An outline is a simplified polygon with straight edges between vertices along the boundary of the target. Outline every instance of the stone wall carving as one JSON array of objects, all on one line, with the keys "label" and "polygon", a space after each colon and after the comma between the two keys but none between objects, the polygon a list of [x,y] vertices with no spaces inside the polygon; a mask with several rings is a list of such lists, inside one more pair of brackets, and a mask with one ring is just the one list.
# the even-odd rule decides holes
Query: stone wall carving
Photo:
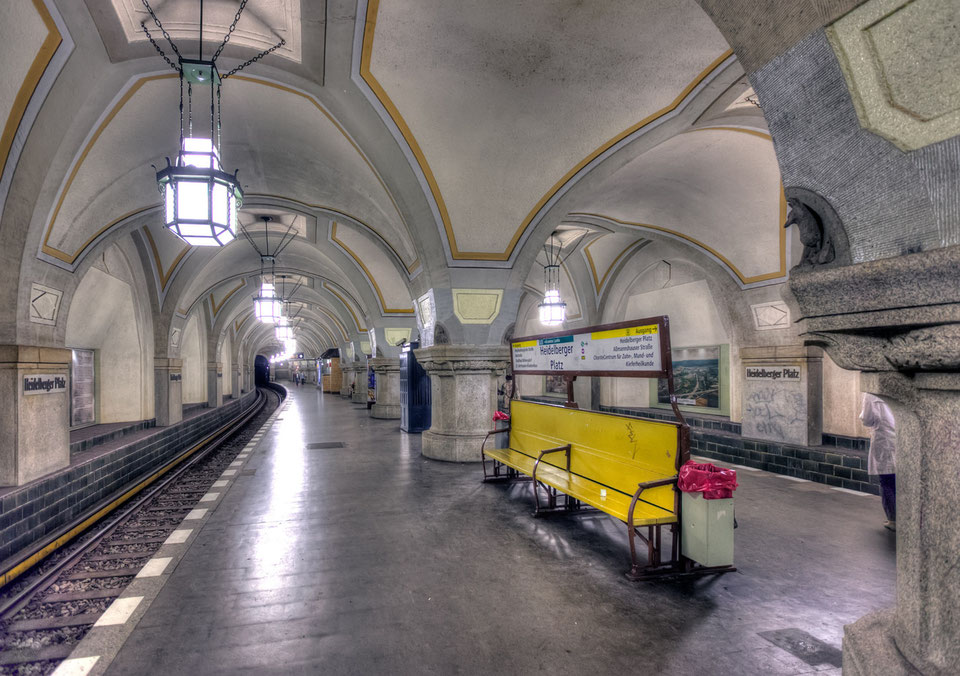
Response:
[{"label": "stone wall carving", "polygon": [[800,239],[804,247],[799,267],[839,265],[850,264],[849,244],[841,222],[835,211],[826,199],[815,192],[801,187],[789,187],[784,192],[790,209],[784,228],[794,225],[798,228]]}]

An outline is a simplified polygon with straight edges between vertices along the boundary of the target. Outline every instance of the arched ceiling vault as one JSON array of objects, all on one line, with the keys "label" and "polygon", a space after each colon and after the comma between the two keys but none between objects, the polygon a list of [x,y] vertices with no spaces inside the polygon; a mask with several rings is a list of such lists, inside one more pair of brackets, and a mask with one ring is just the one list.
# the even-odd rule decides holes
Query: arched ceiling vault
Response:
[{"label": "arched ceiling vault", "polygon": [[[761,112],[723,36],[695,1],[627,0],[449,3],[438,0],[253,0],[223,56],[224,71],[283,36],[289,44],[224,83],[223,158],[226,169],[237,168],[247,196],[243,219],[254,231],[260,214],[277,218],[272,234],[293,223],[296,236],[277,268],[307,278],[317,345],[412,315],[412,300],[438,281],[450,283],[455,267],[513,267],[504,285],[539,287],[530,269],[537,248],[556,223],[588,223],[600,234],[578,252],[578,276],[566,279],[579,302],[596,299],[624,254],[654,233],[673,237],[712,255],[744,286],[784,280],[788,257],[777,163]],[[37,149],[22,170],[36,179],[20,188],[13,217],[0,202],[0,243],[23,253],[18,286],[72,272],[111,237],[132,233],[167,325],[204,304],[210,322],[254,335],[242,322],[260,269],[256,253],[242,238],[219,251],[189,249],[162,228],[153,167],[177,150],[177,80],[137,31],[140,4],[132,0],[87,0],[61,8],[45,0],[15,3],[13,22],[0,21],[0,82],[1,161],[12,133]],[[194,0],[154,0],[185,45],[199,37],[190,15]],[[211,52],[236,0],[211,0],[211,25],[203,40]],[[52,103],[35,122],[23,110],[24,91]],[[59,76],[42,92],[37,69]],[[0,200],[12,170],[10,165],[0,175]]]}]

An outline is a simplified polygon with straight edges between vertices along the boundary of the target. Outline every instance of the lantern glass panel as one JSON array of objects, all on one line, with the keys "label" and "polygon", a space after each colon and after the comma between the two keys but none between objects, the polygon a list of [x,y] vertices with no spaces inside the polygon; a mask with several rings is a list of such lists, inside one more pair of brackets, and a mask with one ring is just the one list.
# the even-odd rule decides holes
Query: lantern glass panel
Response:
[{"label": "lantern glass panel", "polygon": [[215,223],[223,226],[227,226],[229,222],[228,217],[229,202],[227,185],[217,182],[213,184],[212,199],[212,219]]},{"label": "lantern glass panel", "polygon": [[[205,220],[209,219],[208,202],[208,183],[201,181],[191,181],[179,180],[177,184],[177,220]],[[210,228],[205,228],[208,235]]]},{"label": "lantern glass panel", "polygon": [[165,222],[168,224],[172,224],[175,220],[175,192],[172,182],[168,181],[164,184],[165,210]]},{"label": "lantern glass panel", "polygon": [[181,164],[184,165],[207,169],[219,169],[219,163],[216,151],[209,139],[201,138],[185,138],[183,144],[183,151]]}]

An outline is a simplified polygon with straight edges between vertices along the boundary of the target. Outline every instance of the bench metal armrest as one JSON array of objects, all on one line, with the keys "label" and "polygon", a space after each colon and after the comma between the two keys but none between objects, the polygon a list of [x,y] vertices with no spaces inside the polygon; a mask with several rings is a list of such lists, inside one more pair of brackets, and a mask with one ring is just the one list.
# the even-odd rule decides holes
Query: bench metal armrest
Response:
[{"label": "bench metal armrest", "polygon": [[638,486],[640,490],[638,493],[645,489],[650,488],[657,487],[665,485],[674,484],[677,482],[677,477],[673,477],[671,478],[658,480],[639,483]]},{"label": "bench metal armrest", "polygon": [[539,454],[537,461],[535,463],[533,471],[533,478],[536,482],[536,471],[543,457],[548,454],[558,452],[566,452],[567,467],[566,468],[569,473],[570,469],[570,463],[571,459],[570,454],[571,448],[571,444],[567,444],[562,446],[554,448],[542,450]]},{"label": "bench metal armrest", "polygon": [[632,530],[634,527],[634,511],[641,494],[645,489],[675,484],[677,483],[677,477],[673,477],[664,479],[638,483],[638,489],[633,496],[630,505],[628,512],[628,525]]},{"label": "bench metal armrest", "polygon": [[481,445],[481,454],[483,454],[483,450],[486,442],[490,436],[504,432],[509,432],[511,428],[509,425],[505,428],[492,430],[487,433],[484,438]]}]

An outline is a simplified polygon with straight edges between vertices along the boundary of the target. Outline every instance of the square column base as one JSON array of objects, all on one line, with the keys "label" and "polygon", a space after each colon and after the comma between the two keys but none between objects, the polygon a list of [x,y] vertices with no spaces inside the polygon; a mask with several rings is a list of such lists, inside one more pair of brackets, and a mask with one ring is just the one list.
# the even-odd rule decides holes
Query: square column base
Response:
[{"label": "square column base", "polygon": [[911,665],[897,648],[894,638],[895,612],[892,608],[867,614],[852,624],[844,626],[843,655],[842,667],[844,676],[871,676],[882,673],[886,676],[914,676],[922,673]]},{"label": "square column base", "polygon": [[[69,369],[72,355],[70,350],[17,345],[0,346],[0,399],[4,404],[0,409],[0,486],[20,486],[69,464]],[[47,387],[28,387],[27,381],[39,380]]]}]

